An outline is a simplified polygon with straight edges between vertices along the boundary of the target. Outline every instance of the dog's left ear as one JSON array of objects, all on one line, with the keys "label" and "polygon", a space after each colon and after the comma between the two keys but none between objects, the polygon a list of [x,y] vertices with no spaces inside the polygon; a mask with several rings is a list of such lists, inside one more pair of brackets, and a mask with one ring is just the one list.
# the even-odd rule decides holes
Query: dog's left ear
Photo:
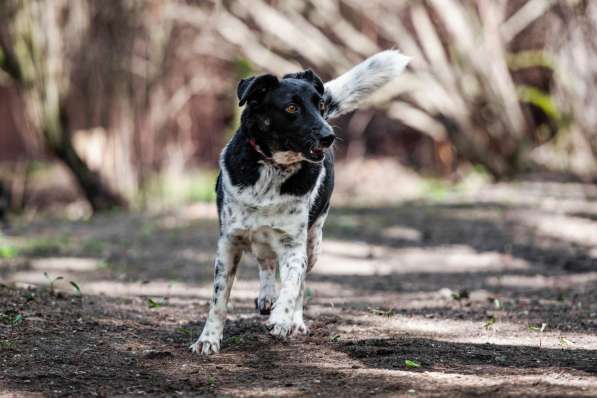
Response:
[{"label": "dog's left ear", "polygon": [[246,102],[258,101],[263,100],[268,91],[276,87],[279,83],[278,79],[276,76],[269,74],[264,74],[266,75],[255,76],[245,79],[240,80],[237,87],[237,95],[239,99],[239,106],[243,106]]},{"label": "dog's left ear", "polygon": [[309,69],[304,70],[306,71],[296,73],[288,74],[282,78],[292,78],[296,79],[305,80],[309,82],[313,85],[320,95],[324,95],[324,85],[320,77]]}]

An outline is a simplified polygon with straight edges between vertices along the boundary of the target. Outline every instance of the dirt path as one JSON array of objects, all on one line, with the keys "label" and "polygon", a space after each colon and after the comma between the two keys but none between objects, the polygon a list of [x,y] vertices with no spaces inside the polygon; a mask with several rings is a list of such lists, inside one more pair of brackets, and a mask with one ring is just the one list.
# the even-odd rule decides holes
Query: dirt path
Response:
[{"label": "dirt path", "polygon": [[[312,334],[284,343],[268,337],[263,318],[255,313],[252,303],[258,288],[255,261],[246,258],[234,286],[222,354],[207,358],[192,355],[187,349],[205,319],[211,288],[211,265],[216,234],[216,221],[212,207],[197,206],[178,213],[150,216],[114,214],[84,222],[49,220],[17,224],[6,230],[0,265],[0,396],[302,396],[575,396],[597,396],[597,189],[580,184],[526,183],[490,187],[475,195],[381,207],[336,207],[329,218],[323,255],[313,274],[309,274],[306,315]],[[50,279],[61,276],[50,292],[45,271]],[[79,297],[70,281],[74,281],[83,293]]]}]

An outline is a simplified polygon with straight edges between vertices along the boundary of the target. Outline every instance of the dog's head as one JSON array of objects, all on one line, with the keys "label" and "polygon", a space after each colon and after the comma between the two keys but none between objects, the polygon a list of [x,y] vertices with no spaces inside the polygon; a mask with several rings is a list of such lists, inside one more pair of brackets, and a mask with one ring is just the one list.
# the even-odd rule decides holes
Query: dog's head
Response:
[{"label": "dog's head", "polygon": [[240,81],[237,90],[240,106],[247,104],[241,119],[242,124],[256,141],[261,151],[272,157],[275,162],[281,164],[289,164],[304,160],[321,163],[325,156],[325,149],[331,146],[335,138],[333,130],[325,119],[324,85],[319,77],[310,70],[286,75],[280,81],[276,76],[269,74],[251,77]]}]

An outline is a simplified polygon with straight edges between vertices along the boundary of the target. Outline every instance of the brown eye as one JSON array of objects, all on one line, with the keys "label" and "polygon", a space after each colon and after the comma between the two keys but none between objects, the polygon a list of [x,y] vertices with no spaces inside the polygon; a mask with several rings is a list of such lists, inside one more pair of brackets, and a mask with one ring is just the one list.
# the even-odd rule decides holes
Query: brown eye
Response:
[{"label": "brown eye", "polygon": [[294,104],[289,104],[286,108],[286,112],[291,113],[296,113],[298,111],[298,107]]},{"label": "brown eye", "polygon": [[322,115],[325,111],[325,101],[323,100],[322,99],[319,103],[319,110]]}]

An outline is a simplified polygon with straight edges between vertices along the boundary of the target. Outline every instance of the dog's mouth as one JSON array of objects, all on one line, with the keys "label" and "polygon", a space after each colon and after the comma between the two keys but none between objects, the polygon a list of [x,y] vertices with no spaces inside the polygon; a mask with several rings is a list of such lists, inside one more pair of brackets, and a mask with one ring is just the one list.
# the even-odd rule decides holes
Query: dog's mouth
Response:
[{"label": "dog's mouth", "polygon": [[325,156],[325,148],[322,146],[315,146],[311,148],[304,154],[304,155],[306,159],[315,162],[319,162],[323,160]]}]

